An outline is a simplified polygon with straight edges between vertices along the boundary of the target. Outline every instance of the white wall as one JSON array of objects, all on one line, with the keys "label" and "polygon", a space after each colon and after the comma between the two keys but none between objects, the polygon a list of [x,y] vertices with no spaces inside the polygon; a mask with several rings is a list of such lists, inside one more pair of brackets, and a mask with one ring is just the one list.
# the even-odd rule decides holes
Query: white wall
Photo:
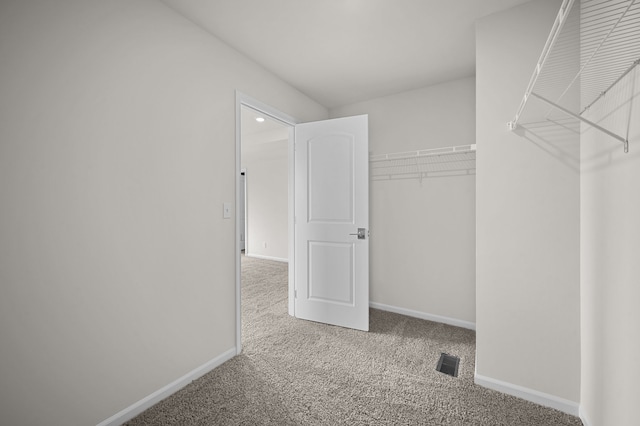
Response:
[{"label": "white wall", "polygon": [[577,133],[524,125],[518,132],[510,132],[505,124],[514,116],[559,8],[559,1],[545,0],[532,2],[479,20],[476,28],[477,170],[476,183],[477,271],[476,304],[477,336],[477,375],[511,387],[516,386],[556,399],[570,411],[576,411],[580,393],[580,308],[579,278],[580,211],[579,140]]},{"label": "white wall", "polygon": [[629,137],[629,153],[625,154],[621,143],[594,129],[583,126],[581,140],[582,175],[581,180],[581,284],[582,350],[581,409],[590,426],[618,425],[629,426],[638,424],[637,406],[640,401],[640,367],[637,361],[640,357],[640,342],[638,338],[640,319],[638,304],[640,300],[640,172],[640,69],[637,67],[585,113],[586,117],[621,135]]},{"label": "white wall", "polygon": [[3,425],[94,425],[235,346],[235,282],[234,221],[222,219],[222,203],[235,201],[235,88],[302,120],[326,119],[327,111],[156,1],[19,0],[0,3],[0,315],[0,411]]},{"label": "white wall", "polygon": [[288,140],[280,140],[254,145],[247,149],[243,149],[242,156],[243,168],[247,168],[247,193],[248,247],[246,251],[246,255],[270,258],[287,261],[288,257]]},{"label": "white wall", "polygon": [[[370,296],[372,302],[461,321],[469,326],[475,324],[475,175],[429,178],[422,180],[374,181],[370,183],[370,218],[371,234],[370,275],[371,279]],[[374,154],[381,154],[475,143],[475,89],[474,78],[467,78],[330,110],[331,118],[368,113],[370,151]]]}]

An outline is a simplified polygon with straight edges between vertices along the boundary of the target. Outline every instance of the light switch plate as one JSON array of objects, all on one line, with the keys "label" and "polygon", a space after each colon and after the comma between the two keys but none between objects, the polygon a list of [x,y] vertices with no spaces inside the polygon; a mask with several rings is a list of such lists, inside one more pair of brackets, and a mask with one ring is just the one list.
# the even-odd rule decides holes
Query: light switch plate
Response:
[{"label": "light switch plate", "polygon": [[226,219],[230,219],[231,217],[231,203],[223,203],[223,218]]}]

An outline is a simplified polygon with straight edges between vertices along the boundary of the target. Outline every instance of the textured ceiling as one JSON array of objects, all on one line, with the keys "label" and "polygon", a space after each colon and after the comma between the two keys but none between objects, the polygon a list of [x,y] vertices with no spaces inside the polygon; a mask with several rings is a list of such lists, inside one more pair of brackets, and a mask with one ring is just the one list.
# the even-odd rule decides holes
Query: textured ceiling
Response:
[{"label": "textured ceiling", "polygon": [[475,19],[527,2],[527,0],[162,0],[166,4],[326,107],[330,108],[474,75],[475,71]]}]

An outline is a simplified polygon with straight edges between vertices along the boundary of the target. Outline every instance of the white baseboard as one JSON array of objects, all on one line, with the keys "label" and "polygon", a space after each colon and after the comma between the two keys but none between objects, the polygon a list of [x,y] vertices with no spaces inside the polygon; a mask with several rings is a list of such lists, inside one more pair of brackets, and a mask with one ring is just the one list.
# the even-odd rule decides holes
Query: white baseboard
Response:
[{"label": "white baseboard", "polygon": [[152,406],[176,392],[188,384],[209,372],[222,364],[236,355],[236,348],[234,347],[183,376],[171,383],[156,391],[100,423],[96,426],[118,426],[133,418]]},{"label": "white baseboard", "polygon": [[408,316],[427,320],[446,324],[464,328],[473,330],[477,329],[475,323],[463,320],[432,314],[422,312],[398,307],[383,304],[375,302],[370,302],[369,306],[375,309],[392,312]]},{"label": "white baseboard", "polygon": [[479,375],[476,373],[473,381],[478,385],[510,395],[541,405],[552,408],[574,416],[579,416],[579,403],[564,399],[559,397],[523,387],[491,378]]},{"label": "white baseboard", "polygon": [[580,406],[579,411],[579,417],[583,424],[583,426],[591,426],[592,424],[589,420],[589,419],[586,412],[585,411],[582,406]]},{"label": "white baseboard", "polygon": [[282,258],[269,256],[264,255],[252,254],[245,253],[245,257],[249,257],[261,259],[275,261],[288,263],[290,261],[286,258]]}]

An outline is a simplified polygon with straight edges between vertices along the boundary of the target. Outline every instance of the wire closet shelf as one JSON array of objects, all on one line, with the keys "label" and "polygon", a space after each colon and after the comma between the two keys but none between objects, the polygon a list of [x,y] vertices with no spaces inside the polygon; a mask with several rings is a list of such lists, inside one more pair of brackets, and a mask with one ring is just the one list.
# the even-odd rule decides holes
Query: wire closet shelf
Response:
[{"label": "wire closet shelf", "polygon": [[[513,131],[517,128],[529,99],[533,97],[547,105],[550,109],[544,118],[548,118],[552,111],[578,120],[600,131],[621,142],[627,154],[629,146],[627,138],[597,124],[584,117],[585,113],[636,67],[640,64],[640,0],[563,0],[559,11],[514,118],[507,126]],[[576,102],[570,102],[571,94],[579,92],[579,108]],[[576,55],[575,61],[571,58]]]},{"label": "wire closet shelf", "polygon": [[445,176],[475,174],[475,164],[476,144],[456,146],[377,155],[372,155],[369,160],[371,177],[372,181],[383,180],[408,179],[418,179],[422,182],[422,178]]}]

